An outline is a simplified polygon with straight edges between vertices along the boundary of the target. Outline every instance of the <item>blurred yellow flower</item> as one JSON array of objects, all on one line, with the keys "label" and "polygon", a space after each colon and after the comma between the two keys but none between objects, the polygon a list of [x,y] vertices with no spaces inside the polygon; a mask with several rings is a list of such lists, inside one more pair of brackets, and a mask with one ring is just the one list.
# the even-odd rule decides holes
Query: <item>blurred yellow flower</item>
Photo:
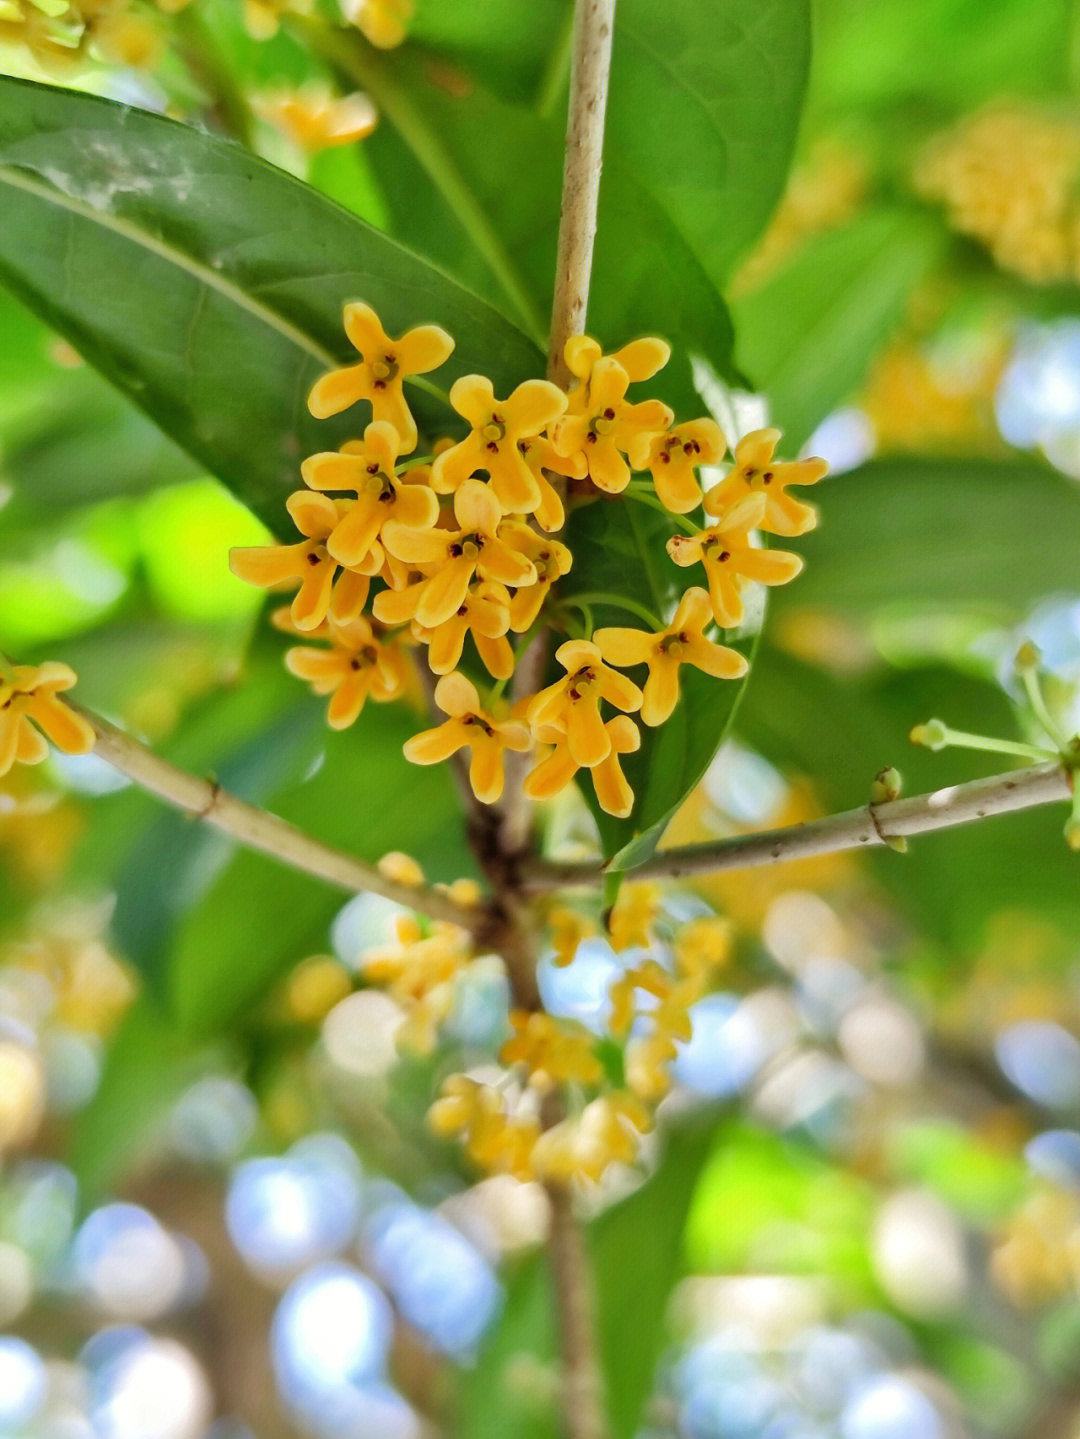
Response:
[{"label": "blurred yellow flower", "polygon": [[46,759],[49,753],[46,738],[64,752],[79,754],[91,751],[95,743],[94,730],[88,721],[57,698],[57,694],[73,687],[78,679],[68,665],[51,662],[40,666],[16,666],[0,669],[0,776],[6,774],[15,763],[36,764]]}]

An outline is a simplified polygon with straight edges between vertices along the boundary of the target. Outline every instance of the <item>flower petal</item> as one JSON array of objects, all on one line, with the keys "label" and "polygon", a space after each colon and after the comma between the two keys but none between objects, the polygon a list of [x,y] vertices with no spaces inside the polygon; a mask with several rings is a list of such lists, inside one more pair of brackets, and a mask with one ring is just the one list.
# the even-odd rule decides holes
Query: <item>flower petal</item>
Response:
[{"label": "flower petal", "polygon": [[590,768],[601,762],[611,751],[611,742],[600,716],[595,698],[570,704],[567,714],[567,739],[571,755],[578,766]]},{"label": "flower petal", "polygon": [[465,601],[476,566],[475,560],[462,555],[450,560],[428,580],[416,607],[415,620],[425,628],[433,629],[450,618]]},{"label": "flower petal", "polygon": [[96,738],[92,725],[51,693],[29,695],[24,703],[25,713],[31,717],[52,743],[65,752],[77,754],[87,753],[94,748]]},{"label": "flower petal", "polygon": [[593,635],[593,640],[607,664],[624,667],[647,663],[655,648],[657,638],[654,634],[633,628],[609,627],[596,630]]},{"label": "flower petal", "polygon": [[641,712],[642,723],[654,727],[665,723],[676,707],[679,697],[679,661],[667,654],[658,653],[650,664],[648,677],[645,684]]},{"label": "flower petal", "polygon": [[468,533],[476,532],[493,536],[502,518],[502,508],[490,486],[478,479],[471,478],[464,481],[457,490],[454,501],[454,513],[461,530]]},{"label": "flower petal", "polygon": [[504,787],[504,769],[502,745],[482,732],[477,731],[471,743],[471,759],[469,771],[469,781],[476,798],[486,804],[493,804],[501,797]]},{"label": "flower petal", "polygon": [[403,753],[410,762],[423,765],[428,765],[441,762],[457,752],[471,740],[471,730],[464,727],[458,719],[454,718],[442,724],[412,737],[403,744]]},{"label": "flower petal", "polygon": [[450,389],[449,398],[451,406],[470,423],[473,429],[478,429],[486,424],[496,403],[492,383],[489,378],[479,375],[467,375],[459,378]]},{"label": "flower petal", "polygon": [[331,371],[319,379],[312,388],[308,398],[308,409],[315,418],[324,419],[336,415],[361,399],[370,399],[370,380],[368,366],[363,363]]},{"label": "flower petal", "polygon": [[456,717],[480,712],[479,696],[475,686],[461,672],[454,672],[441,678],[435,688],[434,698],[437,705],[447,714]]},{"label": "flower petal", "polygon": [[427,373],[441,366],[455,349],[455,341],[445,330],[435,325],[423,325],[411,329],[396,342],[394,348],[402,373],[410,375]]},{"label": "flower petal", "polygon": [[740,678],[747,673],[749,666],[745,657],[732,648],[707,640],[700,636],[695,636],[687,643],[683,661],[716,678]]}]

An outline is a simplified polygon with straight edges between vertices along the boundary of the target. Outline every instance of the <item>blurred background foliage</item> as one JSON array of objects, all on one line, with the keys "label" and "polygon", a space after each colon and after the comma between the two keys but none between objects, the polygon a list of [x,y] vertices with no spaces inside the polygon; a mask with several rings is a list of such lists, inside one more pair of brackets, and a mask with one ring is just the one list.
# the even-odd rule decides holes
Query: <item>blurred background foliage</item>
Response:
[{"label": "blurred background foliage", "polygon": [[[621,0],[591,326],[608,347],[655,328],[680,348],[666,397],[691,414],[696,386],[731,434],[766,419],[785,429],[785,449],[831,460],[803,578],[775,596],[732,736],[670,825],[670,843],[794,822],[864,802],[879,767],[899,765],[910,793],[995,771],[1000,759],[910,750],[911,724],[939,713],[959,728],[1038,739],[1011,664],[1022,638],[1040,645],[1052,700],[1070,733],[1080,724],[1080,10],[1066,0],[815,0],[808,77],[802,5],[725,0],[704,7]],[[489,1056],[505,1026],[506,997],[496,970],[464,986],[433,1056],[398,1054],[396,1004],[358,981],[356,955],[386,933],[388,906],[339,896],[165,812],[92,759],[58,759],[0,781],[0,1433],[125,1439],[554,1435],[559,1378],[543,1262],[544,1194],[510,1180],[474,1181],[422,1120],[437,1079]],[[648,1176],[625,1172],[589,1198],[604,1355],[617,1434],[690,1439],[1069,1439],[1080,1431],[1080,893],[1056,816],[1035,811],[920,839],[907,855],[839,856],[701,881],[697,899],[731,915],[739,939],[718,991],[700,1003]],[[281,671],[280,640],[260,625],[261,597],[228,574],[228,546],[259,541],[261,521],[15,297],[0,292],[0,646],[21,659],[63,658],[80,673],[79,696],[184,765],[367,857],[404,848],[438,880],[462,873],[462,829],[445,775],[401,767],[408,710],[369,707],[353,732],[327,734],[319,704]],[[522,355],[541,342],[551,285],[569,8],[563,0],[419,0],[405,46],[385,52],[290,16],[271,38],[238,0],[198,0],[176,16],[147,15],[145,63],[46,68],[12,41],[0,50],[5,72],[121,99],[243,142],[460,281],[511,322]],[[615,956],[591,944],[568,970],[543,967],[547,1005],[598,1026]],[[379,118],[369,139],[332,147],[314,102],[282,103],[309,83],[367,95]],[[236,462],[279,417],[237,371]],[[27,223],[8,211],[0,268],[33,300]],[[590,822],[576,802],[548,816],[551,852],[578,854]],[[148,302],[118,271],[85,308],[127,303],[133,315]],[[681,61],[703,13],[713,37],[693,70]],[[315,265],[298,230],[280,264]],[[273,497],[262,471],[241,492]],[[180,440],[187,419],[158,415]]]}]

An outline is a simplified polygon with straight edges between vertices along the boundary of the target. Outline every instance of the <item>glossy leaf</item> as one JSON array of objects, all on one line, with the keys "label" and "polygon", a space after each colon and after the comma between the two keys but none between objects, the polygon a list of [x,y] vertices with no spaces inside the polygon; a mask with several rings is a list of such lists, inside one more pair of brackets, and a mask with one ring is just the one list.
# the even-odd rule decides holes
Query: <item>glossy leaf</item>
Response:
[{"label": "glossy leaf", "polygon": [[[633,811],[625,821],[606,814],[598,807],[589,774],[580,772],[577,781],[598,823],[604,852],[617,869],[631,869],[650,856],[672,814],[702,776],[731,723],[748,680],[716,680],[686,665],[680,669],[680,701],[669,721],[654,729],[640,724],[641,750],[624,758],[622,768],[636,796]],[[573,568],[559,587],[563,598],[599,593],[643,603],[665,622],[689,584],[687,570],[677,568],[666,555],[665,541],[674,531],[669,516],[631,501],[599,499],[573,510],[568,527],[568,541],[575,557]],[[611,625],[644,628],[644,620],[617,606],[598,602],[588,607],[596,627]],[[729,634],[725,641],[750,656],[753,636],[749,630],[741,638]],[[628,672],[635,683],[643,684],[647,671],[641,666]]]},{"label": "glossy leaf", "polygon": [[810,58],[810,5],[807,0],[665,0],[621,0],[617,10],[607,122],[607,147],[656,201],[718,289],[726,281],[732,267],[761,231],[784,187],[796,135]]},{"label": "glossy leaf", "polygon": [[[340,323],[343,302],[361,297],[374,305],[392,335],[420,322],[439,322],[455,336],[458,348],[435,381],[442,388],[462,373],[484,371],[503,389],[538,371],[540,354],[507,320],[442,274],[311,189],[231,144],[154,115],[81,94],[0,77],[0,193],[5,222],[0,233],[0,277],[174,438],[273,527],[282,528],[281,501],[296,486],[299,459],[355,433],[368,417],[350,412],[333,422],[317,422],[306,413],[306,394],[320,373],[351,355]],[[409,395],[423,423],[442,424],[445,404],[415,386]]]},{"label": "glossy leaf", "polygon": [[[545,327],[553,289],[564,139],[564,123],[498,99],[473,83],[449,94],[428,65],[407,54],[364,60],[359,75],[386,107],[390,123],[380,127],[366,143],[388,200],[395,233],[498,302],[505,304],[507,266],[530,297],[538,325]],[[600,213],[589,300],[588,327],[611,347],[645,331],[663,334],[676,347],[673,362],[649,387],[685,413],[700,411],[690,380],[689,352],[702,353],[719,373],[730,373],[731,325],[717,285],[668,210],[614,144],[606,155],[600,194]],[[493,235],[479,243],[468,213],[470,202],[485,216]]]},{"label": "glossy leaf", "polygon": [[900,326],[911,293],[941,255],[945,242],[945,232],[926,215],[898,209],[879,209],[862,214],[844,228],[813,239],[761,286],[732,303],[739,341],[736,358],[757,389],[768,397],[772,421],[785,432],[784,446],[795,453],[821,421],[857,389],[875,355]]}]

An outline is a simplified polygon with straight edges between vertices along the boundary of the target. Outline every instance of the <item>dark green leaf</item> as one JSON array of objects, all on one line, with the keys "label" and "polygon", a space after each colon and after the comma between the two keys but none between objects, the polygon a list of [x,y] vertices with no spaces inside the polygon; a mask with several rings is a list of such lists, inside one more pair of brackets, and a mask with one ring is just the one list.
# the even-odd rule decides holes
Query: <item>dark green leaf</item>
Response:
[{"label": "dark green leaf", "polygon": [[[643,742],[639,751],[626,757],[622,767],[635,794],[634,810],[626,820],[616,819],[600,810],[588,774],[579,774],[579,785],[597,821],[606,858],[613,857],[616,868],[629,869],[649,858],[671,816],[697,783],[721,744],[748,681],[716,680],[686,665],[680,672],[681,699],[669,721],[654,730],[639,724]],[[670,516],[630,501],[600,499],[572,511],[566,537],[575,557],[572,570],[559,587],[564,598],[598,592],[643,603],[661,619],[668,619],[676,598],[688,588],[688,572],[675,566],[666,553],[665,541],[674,531]],[[597,627],[612,625],[641,628],[645,621],[615,605],[591,604],[590,611]],[[725,640],[749,656],[752,637],[729,635]],[[639,667],[630,676],[642,684],[647,672]]]},{"label": "dark green leaf", "polygon": [[[395,233],[503,304],[507,263],[540,316],[550,308],[555,265],[564,133],[563,124],[499,100],[474,85],[457,95],[447,93],[421,59],[406,54],[374,59],[365,56],[360,73],[393,122],[380,127],[368,142],[369,154],[389,202]],[[658,195],[653,192],[615,145],[605,158],[588,315],[589,331],[602,337],[609,348],[644,332],[657,332],[672,341],[677,355],[649,389],[687,413],[699,408],[690,380],[689,352],[701,353],[719,373],[730,373],[731,326],[717,286]],[[450,172],[487,219],[497,242],[485,243],[447,177]]]},{"label": "dark green leaf", "polygon": [[[539,370],[540,354],[508,321],[443,275],[311,189],[236,147],[163,118],[86,95],[0,77],[0,186],[5,224],[0,232],[0,277],[271,526],[282,527],[281,502],[296,485],[299,459],[355,433],[363,420],[350,412],[335,422],[316,422],[306,411],[307,390],[322,371],[350,357],[340,320],[343,302],[361,297],[374,305],[390,334],[422,322],[441,322],[459,346],[436,380],[446,387],[460,374],[482,370],[502,391]],[[410,396],[422,423],[442,425],[445,407],[415,387]]]},{"label": "dark green leaf", "polygon": [[867,211],[844,228],[812,240],[760,287],[732,303],[738,338],[737,359],[756,387],[767,395],[774,421],[784,431],[787,450],[796,451],[831,410],[851,396],[875,356],[902,321],[910,294],[940,256],[945,244],[944,231],[925,214],[895,209]]}]

